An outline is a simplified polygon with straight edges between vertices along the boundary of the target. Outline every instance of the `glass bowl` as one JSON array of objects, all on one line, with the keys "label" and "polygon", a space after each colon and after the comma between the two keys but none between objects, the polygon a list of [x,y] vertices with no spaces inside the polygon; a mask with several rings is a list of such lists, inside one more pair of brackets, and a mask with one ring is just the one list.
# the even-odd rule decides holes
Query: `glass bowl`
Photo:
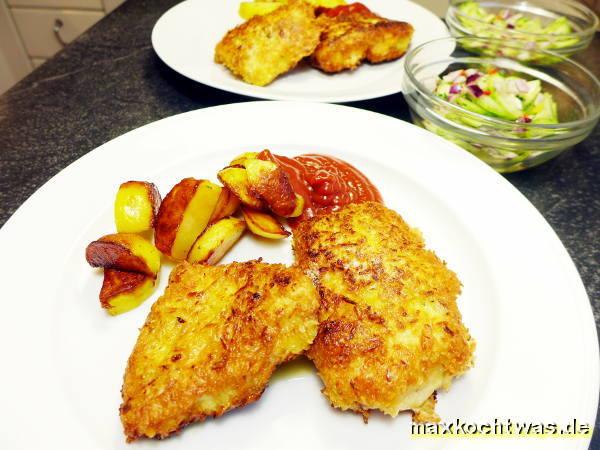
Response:
[{"label": "glass bowl", "polygon": [[[537,58],[552,56],[558,60],[554,65],[531,65],[507,58],[489,55],[477,56],[465,51],[464,45],[499,45],[498,42],[477,38],[445,38],[427,42],[410,51],[406,56],[403,83],[403,94],[409,106],[412,118],[415,123],[455,143],[469,151],[500,172],[514,172],[538,165],[558,155],[586,138],[596,125],[600,116],[600,81],[586,69],[572,60],[550,52],[532,49],[532,55]],[[528,80],[539,79],[542,85],[542,90],[551,93],[557,106],[559,124],[544,124],[522,123],[472,112],[437,96],[433,92],[439,77],[456,70],[473,68],[485,71],[496,69]],[[509,48],[518,48],[502,43]]]},{"label": "glass bowl", "polygon": [[[583,4],[575,0],[484,0],[476,2],[487,11],[493,14],[511,15],[520,14],[528,18],[537,19],[545,26],[550,22],[560,17],[565,17],[571,25],[571,32],[560,34],[540,34],[492,24],[461,11],[460,6],[474,0],[451,0],[446,16],[446,22],[453,36],[458,37],[473,36],[498,40],[498,45],[494,48],[473,46],[468,43],[466,49],[476,53],[490,54],[492,52],[504,51],[504,56],[515,57],[520,54],[519,60],[523,61],[527,60],[525,52],[532,49],[547,50],[566,56],[570,56],[577,52],[584,50],[590,43],[593,38],[599,22],[596,14]],[[502,45],[504,41],[514,41],[522,43],[517,49],[511,49]],[[560,61],[548,56],[545,60],[535,62],[549,64]]]}]

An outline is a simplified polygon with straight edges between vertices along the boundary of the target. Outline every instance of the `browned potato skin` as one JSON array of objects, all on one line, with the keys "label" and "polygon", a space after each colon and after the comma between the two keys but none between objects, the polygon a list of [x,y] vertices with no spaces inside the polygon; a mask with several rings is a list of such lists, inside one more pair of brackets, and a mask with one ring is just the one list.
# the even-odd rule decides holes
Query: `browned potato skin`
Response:
[{"label": "browned potato skin", "polygon": [[193,197],[201,181],[193,178],[185,178],[173,187],[162,202],[159,209],[155,226],[155,246],[164,254],[169,255],[173,244],[175,240],[178,228],[181,222],[187,206]]},{"label": "browned potato skin", "polygon": [[200,235],[192,246],[187,256],[186,261],[193,263],[204,263],[213,265],[217,263],[241,237],[246,228],[246,224],[244,220],[234,217],[228,217],[216,221],[207,227],[205,231]]},{"label": "browned potato skin", "polygon": [[148,186],[148,195],[153,207],[154,212],[152,226],[154,227],[156,222],[156,218],[159,209],[162,202],[162,198],[158,189],[154,183],[145,182]]},{"label": "browned potato skin", "polygon": [[133,272],[139,274],[143,274],[154,278],[156,276],[147,265],[143,259],[133,254],[130,249],[121,244],[104,240],[102,239],[94,241],[89,244],[86,249],[86,261],[93,267],[102,267],[109,270],[114,269],[118,271],[122,271]]},{"label": "browned potato skin", "polygon": [[242,202],[239,199],[231,190],[226,187],[223,187],[216,206],[214,211],[208,223],[213,223],[221,219],[232,215],[236,212]]},{"label": "browned potato skin", "polygon": [[104,269],[104,277],[102,287],[100,293],[100,298],[101,306],[106,309],[110,309],[111,307],[110,300],[121,294],[133,291],[146,281],[149,278],[154,278],[142,273],[138,273],[111,269]]},{"label": "browned potato skin", "polygon": [[282,239],[288,237],[291,233],[286,230],[277,219],[268,213],[267,213],[242,206],[242,212],[249,230],[256,235],[270,239]]},{"label": "browned potato skin", "polygon": [[256,159],[247,161],[246,166],[251,192],[254,192],[257,197],[264,199],[270,209],[279,216],[288,217],[295,211],[296,205],[296,197],[288,176],[280,166],[272,162]]},{"label": "browned potato skin", "polygon": [[242,203],[256,209],[265,209],[266,206],[264,201],[251,189],[247,179],[247,173],[244,166],[236,164],[231,166],[226,167],[220,171],[217,175],[220,181],[240,199]]}]

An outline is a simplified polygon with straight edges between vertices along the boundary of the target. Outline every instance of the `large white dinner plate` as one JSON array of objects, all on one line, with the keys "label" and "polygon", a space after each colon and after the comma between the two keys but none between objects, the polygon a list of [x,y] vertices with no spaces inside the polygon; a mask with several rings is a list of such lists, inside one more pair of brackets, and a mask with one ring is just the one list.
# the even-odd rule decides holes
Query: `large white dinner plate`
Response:
[{"label": "large white dinner plate", "polygon": [[[265,87],[248,84],[234,77],[225,67],[214,62],[214,48],[226,32],[243,21],[238,14],[240,0],[187,0],[168,10],[157,22],[152,33],[152,44],[159,57],[172,69],[193,80],[223,90],[254,97],[277,100],[299,100],[329,102],[346,102],[368,99],[401,92],[404,59],[377,65],[364,64],[358,70],[332,75],[327,75],[304,64]],[[410,22],[415,28],[411,48],[429,40],[449,36],[447,29],[440,19],[426,9],[407,0],[369,0],[364,3],[375,12],[385,17]]]},{"label": "large white dinner plate", "polygon": [[[121,136],[82,157],[38,190],[0,230],[0,270],[3,275],[0,322],[2,350],[0,377],[0,448],[5,449],[253,449],[439,449],[442,441],[410,437],[410,414],[402,414],[395,419],[374,415],[366,426],[358,415],[333,410],[320,393],[320,381],[310,368],[278,375],[259,402],[216,419],[190,426],[179,436],[163,441],[144,441],[126,446],[119,419],[120,389],[126,362],[146,315],[164,287],[171,265],[163,267],[159,289],[138,309],[113,318],[100,308],[98,298],[102,274],[86,265],[83,253],[87,243],[114,230],[112,204],[117,185],[128,179],[155,181],[163,195],[182,177],[215,178],[216,171],[241,152],[268,148],[283,155],[317,152],[338,156],[358,166],[379,188],[386,204],[423,232],[427,242],[458,274],[465,288],[458,301],[465,322],[477,342],[475,367],[439,396],[439,413],[443,419],[487,422],[502,419],[565,423],[574,418],[581,423],[594,424],[599,389],[598,344],[590,306],[576,269],[554,232],[530,203],[504,179],[467,152],[411,124],[370,112],[328,104],[257,102],[203,109],[162,120]],[[226,261],[264,258],[267,262],[292,262],[290,239],[269,243],[247,236],[226,256]],[[588,439],[527,439],[509,441],[512,448],[586,448]],[[506,448],[507,439],[464,439],[443,441],[443,448]]]}]

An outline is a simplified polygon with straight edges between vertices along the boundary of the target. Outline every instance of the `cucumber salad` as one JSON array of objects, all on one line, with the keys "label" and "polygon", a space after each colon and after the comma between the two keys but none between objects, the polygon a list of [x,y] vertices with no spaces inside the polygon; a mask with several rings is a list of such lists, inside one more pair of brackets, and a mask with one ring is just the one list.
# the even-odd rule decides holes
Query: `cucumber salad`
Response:
[{"label": "cucumber salad", "polygon": [[[527,80],[507,73],[494,67],[488,68],[457,69],[438,78],[433,91],[434,95],[462,108],[456,109],[438,105],[434,109],[437,116],[450,123],[446,125],[423,118],[416,122],[425,128],[464,148],[500,171],[520,170],[529,158],[539,156],[540,152],[527,147],[527,139],[543,138],[552,134],[557,130],[540,127],[532,127],[527,125],[540,124],[559,124],[557,106],[552,94],[543,90],[541,81],[536,79]],[[462,130],[466,127],[491,137],[490,144],[483,144],[481,139],[470,139]],[[471,113],[504,120],[502,123],[490,123],[488,119]]]},{"label": "cucumber salad", "polygon": [[[485,73],[473,68],[457,70],[449,73],[438,80],[434,93],[441,98],[476,113],[508,120],[517,123],[554,124],[558,123],[557,107],[552,95],[547,92],[543,92],[540,80],[527,80],[514,76],[508,76],[496,69],[490,69]],[[517,126],[515,136],[520,132]],[[472,121],[466,125],[473,125]]]},{"label": "cucumber salad", "polygon": [[[467,1],[458,6],[458,17],[462,26],[469,30],[469,33],[475,36],[501,40],[509,40],[526,41],[521,52],[510,48],[502,49],[505,55],[522,60],[533,59],[533,56],[527,54],[527,50],[537,49],[558,51],[563,53],[579,42],[578,36],[574,34],[574,26],[566,17],[560,16],[545,24],[539,17],[529,16],[517,11],[507,9],[491,12],[481,7],[480,3],[473,1]],[[475,43],[473,50],[489,51],[498,49],[478,49]]]},{"label": "cucumber salad", "polygon": [[472,1],[462,3],[459,7],[459,11],[465,15],[500,28],[512,29],[528,33],[541,34],[557,34],[562,35],[572,33],[573,29],[567,18],[561,16],[544,26],[540,19],[536,17],[528,17],[520,13],[515,12],[508,9],[501,10],[496,13],[491,13],[482,8],[478,2]]}]

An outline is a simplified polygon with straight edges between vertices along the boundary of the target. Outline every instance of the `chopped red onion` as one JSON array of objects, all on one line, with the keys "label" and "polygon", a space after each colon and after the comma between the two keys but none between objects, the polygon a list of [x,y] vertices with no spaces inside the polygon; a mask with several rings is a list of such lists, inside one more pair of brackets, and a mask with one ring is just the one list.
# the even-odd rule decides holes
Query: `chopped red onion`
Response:
[{"label": "chopped red onion", "polygon": [[480,75],[482,74],[477,73],[473,73],[475,74],[469,75],[466,79],[467,86],[468,85],[473,83],[482,76]]},{"label": "chopped red onion", "polygon": [[461,91],[461,87],[457,84],[453,84],[450,88],[449,93],[452,94],[459,94]]},{"label": "chopped red onion", "polygon": [[529,123],[533,120],[530,117],[526,116],[522,116],[515,121],[518,123]]},{"label": "chopped red onion", "polygon": [[505,9],[501,11],[500,14],[501,19],[505,20],[509,18],[507,17],[510,17],[511,12],[507,9]]},{"label": "chopped red onion", "polygon": [[478,98],[482,96],[484,94],[483,90],[476,84],[474,84],[468,86],[474,96]]}]

